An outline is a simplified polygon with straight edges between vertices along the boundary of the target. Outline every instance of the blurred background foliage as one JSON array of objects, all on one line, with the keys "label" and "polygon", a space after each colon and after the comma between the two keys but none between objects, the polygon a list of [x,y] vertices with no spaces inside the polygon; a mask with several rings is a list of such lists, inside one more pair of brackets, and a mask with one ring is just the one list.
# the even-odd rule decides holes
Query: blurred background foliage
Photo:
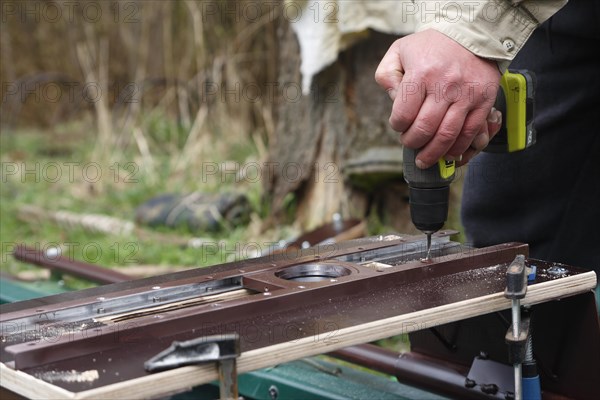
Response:
[{"label": "blurred background foliage", "polygon": [[[155,106],[186,128],[191,128],[199,109],[206,108],[214,115],[207,123],[214,125],[222,111],[233,117],[226,120],[251,131],[265,126],[271,106],[266,95],[249,102],[250,92],[242,102],[237,87],[259,90],[276,81],[277,68],[275,31],[278,18],[277,5],[272,2],[237,0],[166,1],[94,1],[84,0],[72,2],[29,0],[16,2],[2,0],[2,31],[0,75],[3,84],[3,124],[51,127],[70,118],[76,118],[102,103],[108,110],[115,124],[110,128],[119,131],[123,123],[136,124],[140,109],[154,111]],[[55,102],[57,85],[62,89],[63,96]],[[21,93],[13,95],[15,84]],[[99,87],[103,96],[95,94]]]},{"label": "blurred background foliage", "polygon": [[[266,160],[268,143],[274,133],[274,106],[277,102],[277,29],[281,15],[278,2],[237,0],[135,1],[2,1],[0,5],[2,12],[0,77],[2,81],[1,128],[1,158],[3,163],[1,197],[2,270],[16,271],[24,268],[9,257],[13,244],[22,242],[43,247],[50,242],[99,243],[104,251],[101,259],[87,260],[84,254],[74,254],[75,258],[116,266],[122,265],[122,257],[112,257],[110,247],[117,241],[137,243],[135,263],[186,266],[209,265],[251,255],[231,249],[247,240],[275,240],[292,233],[279,230],[265,233],[263,221],[269,213],[263,204],[260,179],[247,179],[240,167]],[[244,192],[253,208],[250,225],[211,235],[211,239],[230,250],[207,256],[199,249],[177,245],[181,240],[165,241],[156,236],[135,234],[125,237],[57,224],[55,220],[23,218],[22,206],[31,204],[49,212],[64,210],[80,213],[97,213],[132,221],[135,207],[153,196],[168,192],[221,191],[229,189]],[[84,168],[92,164],[101,171],[101,179],[86,179]],[[49,179],[44,168],[56,162],[59,167],[60,179]],[[206,173],[206,166],[227,170],[227,175]],[[182,229],[169,233],[189,238],[193,233]],[[67,171],[68,162],[75,170]]]}]

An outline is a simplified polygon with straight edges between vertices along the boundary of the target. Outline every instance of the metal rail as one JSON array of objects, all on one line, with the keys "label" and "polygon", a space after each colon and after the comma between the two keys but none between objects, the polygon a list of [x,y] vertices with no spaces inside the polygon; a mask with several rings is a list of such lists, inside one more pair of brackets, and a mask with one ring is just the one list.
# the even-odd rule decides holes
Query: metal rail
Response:
[{"label": "metal rail", "polygon": [[134,279],[127,275],[107,268],[76,260],[60,255],[50,255],[42,251],[30,248],[24,245],[20,245],[15,248],[13,254],[16,259],[46,268],[89,280],[101,284],[106,284],[122,282]]},{"label": "metal rail", "polygon": [[[442,297],[433,296],[421,287],[447,287],[452,278],[462,282],[467,277],[455,275],[477,268],[510,262],[516,254],[527,252],[527,246],[516,244],[503,245],[456,253],[460,246],[450,245],[448,240],[437,240],[438,258],[432,264],[419,261],[425,248],[422,239],[395,240],[392,247],[384,240],[359,242],[347,248],[329,252],[329,258],[319,254],[291,259],[282,258],[274,261],[268,257],[261,264],[256,261],[233,263],[228,268],[214,273],[210,268],[189,279],[169,281],[168,275],[164,277],[165,283],[159,287],[140,287],[93,298],[85,297],[85,290],[79,299],[0,315],[2,334],[1,359],[14,361],[16,368],[23,369],[87,355],[96,352],[123,348],[127,351],[139,343],[144,343],[144,354],[155,354],[175,337],[182,341],[200,336],[231,331],[252,332],[256,335],[242,335],[241,346],[244,351],[343,328],[374,320],[443,304],[453,297],[464,299],[464,293],[450,293]],[[152,313],[143,312],[143,303],[153,308],[171,293],[181,292],[188,288],[197,288],[198,299],[208,295],[206,288],[209,284],[222,287],[223,291],[245,289],[250,292],[248,296],[215,303],[199,301],[186,307]],[[335,267],[327,271],[337,271],[337,275],[313,276],[312,282],[282,278],[282,270],[310,265]],[[503,285],[503,271],[490,275],[489,285]],[[112,321],[107,315],[126,312],[130,313],[128,318]],[[478,286],[470,291],[474,297],[482,288]],[[373,299],[371,303],[363,304],[366,295]],[[374,263],[385,268],[370,267]],[[269,327],[262,330],[260,323]]]}]

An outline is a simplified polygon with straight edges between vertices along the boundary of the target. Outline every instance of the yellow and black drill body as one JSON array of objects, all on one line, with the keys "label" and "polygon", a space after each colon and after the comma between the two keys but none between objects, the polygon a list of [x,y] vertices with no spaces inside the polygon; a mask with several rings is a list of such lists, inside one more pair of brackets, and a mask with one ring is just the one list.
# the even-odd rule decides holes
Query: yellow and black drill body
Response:
[{"label": "yellow and black drill body", "polygon": [[[429,258],[431,235],[441,229],[447,220],[449,201],[449,187],[455,176],[455,163],[451,161],[439,160],[437,164],[427,169],[420,169],[416,167],[415,162],[418,151],[404,147],[403,152],[403,169],[404,177],[409,187],[409,197],[411,218],[415,227],[427,235],[428,241],[427,258]],[[535,144],[536,138],[533,124],[534,106],[534,94],[535,82],[534,77],[529,71],[506,71],[503,75],[494,107],[503,114],[503,123],[500,130],[484,151],[491,152],[513,152],[523,150]]]}]

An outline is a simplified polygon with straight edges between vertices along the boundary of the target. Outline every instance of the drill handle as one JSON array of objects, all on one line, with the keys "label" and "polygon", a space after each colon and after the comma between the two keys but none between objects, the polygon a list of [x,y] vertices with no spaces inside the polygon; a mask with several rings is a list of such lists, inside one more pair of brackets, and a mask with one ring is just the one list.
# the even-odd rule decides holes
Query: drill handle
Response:
[{"label": "drill handle", "polygon": [[420,169],[416,166],[415,161],[419,150],[412,149],[405,147],[403,149],[403,173],[406,181],[410,187],[426,189],[437,188],[448,186],[453,180],[455,176],[455,165],[454,161],[446,161],[442,159],[438,161],[438,163],[427,169]]}]

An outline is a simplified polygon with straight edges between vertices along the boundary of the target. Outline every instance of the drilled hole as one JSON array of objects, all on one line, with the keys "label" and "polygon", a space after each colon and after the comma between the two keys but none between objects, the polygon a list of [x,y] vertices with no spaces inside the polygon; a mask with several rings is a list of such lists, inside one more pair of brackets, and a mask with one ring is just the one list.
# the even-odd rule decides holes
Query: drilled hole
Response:
[{"label": "drilled hole", "polygon": [[351,270],[342,266],[329,264],[309,263],[310,264],[305,264],[293,266],[280,271],[276,272],[276,276],[282,279],[300,282],[315,282],[324,281],[349,275],[351,274]]}]

